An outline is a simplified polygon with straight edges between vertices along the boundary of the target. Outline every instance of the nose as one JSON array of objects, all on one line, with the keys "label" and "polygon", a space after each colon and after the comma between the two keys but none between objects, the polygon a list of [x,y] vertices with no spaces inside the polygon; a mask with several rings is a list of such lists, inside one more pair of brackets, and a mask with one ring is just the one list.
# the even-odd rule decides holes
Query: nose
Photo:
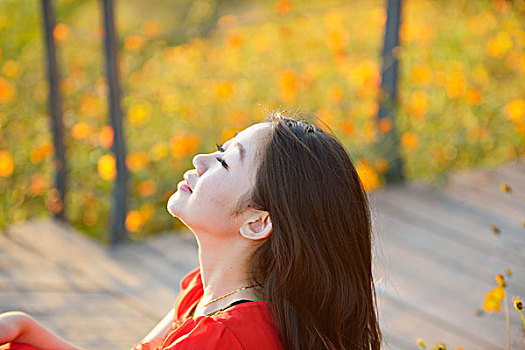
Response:
[{"label": "nose", "polygon": [[193,157],[192,162],[193,165],[196,170],[199,177],[206,171],[209,166],[209,159],[211,159],[211,154],[197,154],[197,155]]}]

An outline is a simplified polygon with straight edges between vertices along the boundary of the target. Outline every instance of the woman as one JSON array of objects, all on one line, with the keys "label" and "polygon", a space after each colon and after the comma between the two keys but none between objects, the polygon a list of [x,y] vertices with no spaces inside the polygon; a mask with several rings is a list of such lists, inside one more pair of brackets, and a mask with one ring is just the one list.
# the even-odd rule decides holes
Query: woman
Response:
[{"label": "woman", "polygon": [[[381,340],[372,272],[371,223],[368,200],[349,156],[339,141],[331,134],[307,122],[275,112],[269,115],[264,122],[253,125],[242,131],[212,154],[199,154],[192,159],[195,170],[186,172],[167,205],[168,211],[187,225],[195,235],[199,246],[199,266],[181,280],[181,291],[172,311],[133,349],[380,349]],[[33,328],[25,329],[21,338],[5,339],[44,348],[45,341],[59,341],[51,335],[36,341],[31,332],[47,333],[30,321]],[[64,342],[61,346],[68,349],[71,345]]]}]

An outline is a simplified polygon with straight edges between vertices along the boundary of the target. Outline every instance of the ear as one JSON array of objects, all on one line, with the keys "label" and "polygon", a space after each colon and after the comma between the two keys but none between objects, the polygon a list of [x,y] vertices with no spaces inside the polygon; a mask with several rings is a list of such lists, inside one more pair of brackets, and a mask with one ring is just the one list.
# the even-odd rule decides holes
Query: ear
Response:
[{"label": "ear", "polygon": [[260,240],[268,237],[272,231],[272,223],[268,212],[264,211],[260,211],[257,215],[251,217],[250,219],[246,220],[240,228],[240,232],[243,237],[253,240]]}]

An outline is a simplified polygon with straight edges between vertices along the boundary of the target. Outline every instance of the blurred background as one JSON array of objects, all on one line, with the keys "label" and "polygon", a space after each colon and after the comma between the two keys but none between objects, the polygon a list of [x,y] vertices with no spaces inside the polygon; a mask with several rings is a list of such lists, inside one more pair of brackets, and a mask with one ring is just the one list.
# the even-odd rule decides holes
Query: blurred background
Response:
[{"label": "blurred background", "polygon": [[[130,172],[128,207],[125,224],[132,241],[182,225],[165,211],[166,202],[187,169],[192,168],[191,159],[196,153],[213,151],[215,147],[249,125],[264,119],[266,111],[277,108],[298,109],[322,119],[348,148],[369,191],[384,185],[384,174],[398,152],[403,162],[405,178],[440,185],[452,169],[494,166],[525,154],[525,10],[522,2],[498,0],[460,1],[405,0],[403,4],[399,48],[394,52],[399,61],[399,99],[394,121],[400,149],[381,143],[382,137],[394,127],[390,118],[377,123],[381,60],[386,18],[386,1],[330,1],[322,0],[281,1],[249,0],[116,1],[115,17],[118,39],[118,59],[122,93],[123,123],[127,150],[126,165]],[[39,1],[1,0],[0,9],[0,228],[36,217],[50,217],[56,209],[57,192],[54,188],[53,144],[50,123],[41,5]],[[55,0],[56,24],[53,33],[57,44],[67,165],[69,174],[65,205],[67,218],[75,228],[100,241],[107,242],[113,182],[115,178],[115,159],[112,153],[113,132],[109,122],[104,64],[102,14],[99,2],[91,0]]]}]

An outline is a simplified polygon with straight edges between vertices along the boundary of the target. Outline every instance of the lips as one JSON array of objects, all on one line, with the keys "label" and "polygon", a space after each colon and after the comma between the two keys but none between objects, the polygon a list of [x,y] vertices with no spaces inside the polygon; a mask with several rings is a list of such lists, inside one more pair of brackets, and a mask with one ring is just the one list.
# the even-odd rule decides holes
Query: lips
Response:
[{"label": "lips", "polygon": [[194,192],[193,191],[191,187],[187,178],[186,177],[185,175],[184,177],[185,183],[188,188],[190,191],[190,192]]}]

